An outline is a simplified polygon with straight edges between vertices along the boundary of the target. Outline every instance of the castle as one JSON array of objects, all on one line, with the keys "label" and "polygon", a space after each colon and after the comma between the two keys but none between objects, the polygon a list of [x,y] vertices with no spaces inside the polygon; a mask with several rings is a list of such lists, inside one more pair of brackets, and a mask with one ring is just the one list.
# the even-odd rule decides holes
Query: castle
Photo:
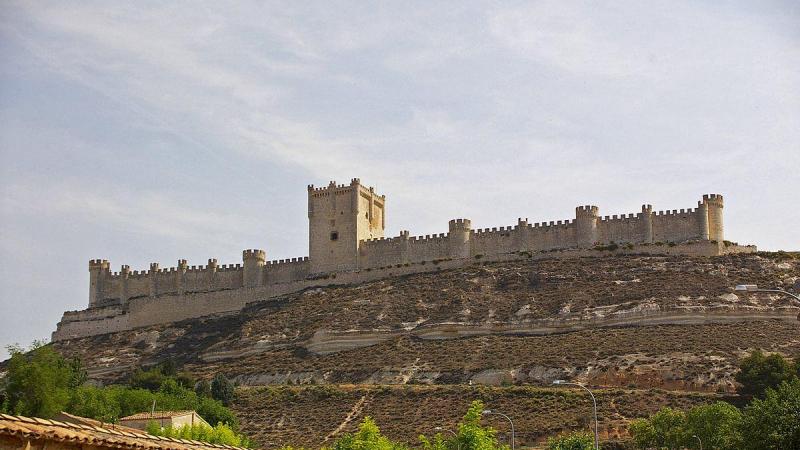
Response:
[{"label": "castle", "polygon": [[309,257],[267,261],[265,250],[256,249],[244,250],[242,264],[219,265],[213,258],[205,266],[189,266],[186,260],[179,260],[177,267],[161,268],[158,263],[151,263],[149,270],[133,271],[125,264],[119,272],[112,272],[108,260],[90,260],[89,309],[66,312],[52,337],[54,341],[125,330],[209,315],[239,311],[249,303],[298,291],[309,287],[363,282],[386,277],[453,267],[475,260],[489,261],[548,255],[583,256],[620,247],[623,252],[688,254],[712,256],[724,253],[755,251],[755,247],[733,245],[724,240],[723,215],[723,196],[715,194],[704,195],[695,208],[655,212],[651,205],[643,205],[640,213],[600,217],[598,206],[577,206],[574,219],[534,224],[520,218],[515,226],[473,229],[469,219],[450,219],[448,233],[412,237],[407,230],[392,238],[384,238],[386,198],[354,177],[349,185],[332,183],[324,187],[308,185]]}]

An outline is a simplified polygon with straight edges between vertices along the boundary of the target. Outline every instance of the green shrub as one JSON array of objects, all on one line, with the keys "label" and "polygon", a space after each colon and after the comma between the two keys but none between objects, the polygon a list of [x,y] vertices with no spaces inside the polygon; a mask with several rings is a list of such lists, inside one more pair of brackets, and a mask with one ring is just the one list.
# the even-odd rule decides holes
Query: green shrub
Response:
[{"label": "green shrub", "polygon": [[739,391],[742,395],[762,396],[767,388],[775,388],[785,381],[789,381],[797,377],[797,368],[784,359],[781,355],[777,354],[766,356],[759,350],[754,350],[751,354],[741,360],[739,364],[740,370],[736,375],[736,381],[742,385]]},{"label": "green shrub", "polygon": [[361,423],[357,432],[352,434],[348,433],[337,439],[331,447],[332,450],[405,450],[407,446],[394,442],[382,435],[378,427],[372,419],[367,416]]},{"label": "green shrub", "polygon": [[548,438],[546,450],[590,450],[594,449],[594,435],[586,432],[574,432],[576,433],[565,434],[552,438]]},{"label": "green shrub", "polygon": [[184,439],[195,440],[213,444],[219,444],[250,448],[252,444],[246,436],[237,433],[230,427],[222,423],[218,423],[215,427],[211,427],[204,425],[186,425],[182,427],[175,428],[171,427],[161,428],[156,422],[152,421],[147,425],[146,430],[149,434],[179,439]]},{"label": "green shrub", "polygon": [[744,410],[741,429],[743,439],[741,448],[754,450],[759,449],[800,449],[800,380],[795,379],[783,382],[777,389],[767,388],[763,399],[754,399]]},{"label": "green shrub", "polygon": [[211,392],[213,398],[221,401],[223,405],[227,406],[230,405],[233,400],[234,392],[234,386],[232,382],[226,378],[224,374],[217,373],[211,383]]},{"label": "green shrub", "polygon": [[497,439],[495,430],[490,427],[484,427],[480,425],[483,409],[483,403],[479,400],[475,400],[471,404],[461,423],[459,424],[456,436],[447,436],[446,438],[439,434],[430,439],[423,435],[419,437],[424,450],[509,450],[508,446],[500,444]]}]

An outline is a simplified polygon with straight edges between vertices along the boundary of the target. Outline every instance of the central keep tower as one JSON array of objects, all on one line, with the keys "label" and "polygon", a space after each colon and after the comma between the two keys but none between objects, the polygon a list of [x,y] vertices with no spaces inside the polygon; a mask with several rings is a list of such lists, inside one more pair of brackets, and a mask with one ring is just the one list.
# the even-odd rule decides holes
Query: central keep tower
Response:
[{"label": "central keep tower", "polygon": [[308,185],[309,249],[309,257],[311,264],[311,273],[320,273],[358,269],[359,246],[362,240],[384,237],[385,219],[385,196],[376,194],[373,187],[363,187],[358,178],[354,178],[349,185],[338,185],[332,180],[327,187],[316,188],[312,185]]}]

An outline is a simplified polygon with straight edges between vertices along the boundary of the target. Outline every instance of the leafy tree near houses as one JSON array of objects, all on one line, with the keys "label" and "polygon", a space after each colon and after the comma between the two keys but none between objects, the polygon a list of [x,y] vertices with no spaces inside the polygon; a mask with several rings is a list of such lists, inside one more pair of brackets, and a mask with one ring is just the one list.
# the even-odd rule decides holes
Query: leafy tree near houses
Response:
[{"label": "leafy tree near houses", "polygon": [[761,449],[767,450],[790,449],[800,449],[800,379],[794,378],[793,380],[784,382],[776,389],[768,388],[763,399],[756,398],[744,408],[741,427],[742,439],[742,449]]},{"label": "leafy tree near houses", "polygon": [[754,350],[750,355],[742,359],[739,364],[740,368],[740,372],[736,374],[736,381],[742,384],[739,392],[744,395],[758,397],[762,397],[767,388],[777,388],[782,382],[791,380],[798,377],[798,367],[790,363],[779,354],[774,354],[766,356],[759,350]]},{"label": "leafy tree near houses", "polygon": [[639,448],[646,449],[652,448],[673,450],[683,448],[686,440],[686,436],[684,428],[686,424],[686,416],[683,411],[665,407],[653,415],[648,419],[637,419],[630,423],[629,430],[634,440],[635,445]]},{"label": "leafy tree near houses", "polygon": [[692,408],[686,413],[685,435],[687,440],[686,445],[692,445],[693,436],[698,436],[706,449],[734,450],[740,448],[741,438],[739,430],[742,422],[742,413],[734,406],[725,402],[719,401],[711,404],[699,405]]},{"label": "leafy tree near houses", "polygon": [[211,393],[213,398],[222,402],[223,405],[227,406],[232,403],[234,396],[234,384],[221,373],[216,374],[211,383]]},{"label": "leafy tree near houses", "polygon": [[72,390],[85,381],[86,375],[79,362],[75,360],[68,361],[63,358],[49,346],[38,340],[26,351],[18,346],[7,347],[11,357],[9,361],[7,373],[1,383],[5,398],[2,408],[12,414],[41,417],[51,417],[64,409],[70,399]]},{"label": "leafy tree near houses", "polygon": [[548,438],[546,450],[594,450],[594,435],[586,432],[577,432],[575,433],[563,434],[556,437]]}]

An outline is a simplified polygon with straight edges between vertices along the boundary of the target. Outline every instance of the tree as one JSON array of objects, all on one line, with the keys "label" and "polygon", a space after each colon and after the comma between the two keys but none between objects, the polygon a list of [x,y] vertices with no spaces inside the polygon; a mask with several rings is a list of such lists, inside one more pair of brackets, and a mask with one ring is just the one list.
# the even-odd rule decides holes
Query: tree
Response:
[{"label": "tree", "polygon": [[40,341],[33,343],[28,351],[16,346],[8,347],[11,357],[8,363],[8,370],[3,382],[3,390],[6,394],[5,407],[11,414],[48,418],[53,416],[64,409],[70,400],[71,391],[76,383],[82,383],[85,378],[85,374],[79,364],[66,361],[49,346]]},{"label": "tree", "polygon": [[381,434],[379,428],[371,418],[366,416],[360,425],[358,432],[351,434],[345,434],[334,442],[331,450],[404,450],[407,448],[405,445],[393,442],[389,439]]},{"label": "tree", "polygon": [[742,414],[736,407],[726,402],[719,401],[714,403],[696,406],[689,410],[686,415],[685,434],[689,439],[696,434],[701,440],[705,449],[736,449],[740,447],[740,437],[739,430],[742,419]]},{"label": "tree", "polygon": [[159,390],[166,377],[159,366],[145,371],[138,367],[131,376],[128,382],[129,385],[134,388],[140,388],[149,390],[154,392]]},{"label": "tree", "polygon": [[196,394],[200,397],[212,398],[211,386],[209,382],[205,380],[201,380],[201,381],[197,383],[194,389]]},{"label": "tree", "polygon": [[796,378],[788,382],[783,382],[777,389],[767,388],[763,399],[756,398],[748,405],[744,409],[741,428],[743,443],[742,448],[771,450],[800,448],[800,380]]},{"label": "tree", "polygon": [[461,422],[458,427],[457,435],[454,437],[443,438],[440,434],[435,435],[433,439],[429,439],[422,434],[419,438],[425,450],[441,450],[445,449],[454,450],[458,449],[463,450],[508,450],[508,446],[499,444],[496,435],[496,430],[490,427],[483,427],[480,423],[484,406],[481,401],[477,400],[472,402]]},{"label": "tree", "polygon": [[678,449],[684,447],[687,440],[687,436],[685,431],[686,417],[682,411],[665,407],[652,416],[648,419],[638,419],[633,421],[629,426],[629,430],[634,439],[635,445],[639,448]]},{"label": "tree", "polygon": [[758,397],[762,397],[767,388],[774,388],[778,386],[783,382],[797,377],[795,368],[779,354],[773,354],[769,356],[765,356],[760,350],[755,350],[747,357],[743,358],[740,362],[740,371],[736,376],[736,381],[742,384],[740,390],[740,394]]},{"label": "tree", "polygon": [[232,382],[226,378],[224,374],[218,372],[213,379],[211,385],[211,389],[212,397],[222,402],[222,404],[226,406],[230,405],[233,400],[234,394],[234,386]]},{"label": "tree", "polygon": [[594,449],[594,434],[583,432],[577,432],[575,433],[565,434],[552,438],[548,438],[547,445],[547,450],[590,450]]}]

